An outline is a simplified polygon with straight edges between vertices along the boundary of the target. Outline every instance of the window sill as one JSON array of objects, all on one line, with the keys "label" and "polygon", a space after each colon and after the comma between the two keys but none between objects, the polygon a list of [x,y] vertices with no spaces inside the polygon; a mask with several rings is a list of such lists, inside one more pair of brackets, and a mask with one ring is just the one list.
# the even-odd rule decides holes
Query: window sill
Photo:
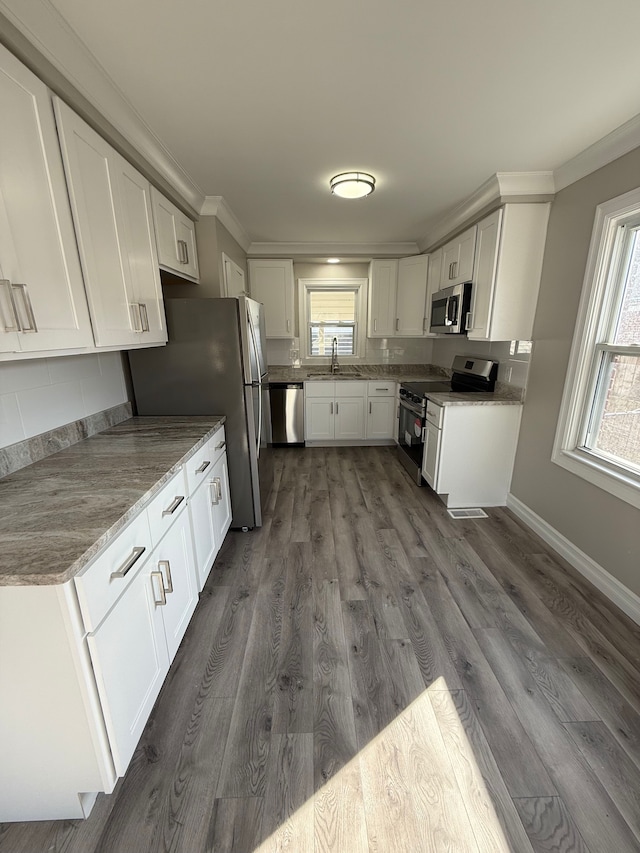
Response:
[{"label": "window sill", "polygon": [[583,451],[578,450],[554,449],[552,457],[552,462],[637,508],[640,508],[640,479],[631,472],[625,472],[613,465],[609,465],[603,460]]}]

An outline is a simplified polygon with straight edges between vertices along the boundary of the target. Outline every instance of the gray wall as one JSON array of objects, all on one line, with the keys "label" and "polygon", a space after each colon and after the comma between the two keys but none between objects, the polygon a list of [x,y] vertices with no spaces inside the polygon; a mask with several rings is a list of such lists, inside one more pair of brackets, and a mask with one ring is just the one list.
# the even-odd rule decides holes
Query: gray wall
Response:
[{"label": "gray wall", "polygon": [[534,342],[521,429],[511,489],[511,493],[636,594],[640,594],[640,511],[606,492],[552,463],[551,455],[595,213],[596,205],[640,186],[640,148],[628,154],[559,192],[552,206],[534,332]]}]

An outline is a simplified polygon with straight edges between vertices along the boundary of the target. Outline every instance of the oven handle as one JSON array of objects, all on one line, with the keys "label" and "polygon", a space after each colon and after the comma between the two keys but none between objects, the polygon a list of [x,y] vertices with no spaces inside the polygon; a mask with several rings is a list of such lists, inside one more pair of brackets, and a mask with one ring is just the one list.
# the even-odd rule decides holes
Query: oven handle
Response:
[{"label": "oven handle", "polygon": [[415,407],[410,403],[401,398],[400,399],[400,406],[410,411],[418,416],[418,417],[423,418],[424,416],[424,412],[422,408]]}]

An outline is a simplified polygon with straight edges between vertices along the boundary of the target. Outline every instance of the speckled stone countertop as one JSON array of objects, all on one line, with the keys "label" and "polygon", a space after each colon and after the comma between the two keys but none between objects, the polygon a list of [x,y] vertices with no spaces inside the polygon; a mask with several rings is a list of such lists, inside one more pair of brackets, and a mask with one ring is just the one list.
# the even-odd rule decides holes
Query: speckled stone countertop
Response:
[{"label": "speckled stone countertop", "polygon": [[522,403],[520,388],[515,391],[498,389],[494,392],[427,392],[427,397],[435,403],[441,406],[479,406],[502,405],[521,405]]},{"label": "speckled stone countertop", "polygon": [[327,367],[323,368],[311,366],[296,368],[288,366],[269,365],[269,381],[274,382],[291,382],[311,380],[325,381],[330,380],[366,380],[389,379],[397,382],[408,381],[446,380],[452,373],[431,365],[405,364],[384,365],[378,364],[365,364],[361,365],[340,365],[338,373],[332,374]]},{"label": "speckled stone countertop", "polygon": [[0,481],[0,586],[60,584],[75,576],[142,507],[178,469],[224,422],[224,417],[209,416],[205,417],[138,417],[132,418],[18,471]]}]

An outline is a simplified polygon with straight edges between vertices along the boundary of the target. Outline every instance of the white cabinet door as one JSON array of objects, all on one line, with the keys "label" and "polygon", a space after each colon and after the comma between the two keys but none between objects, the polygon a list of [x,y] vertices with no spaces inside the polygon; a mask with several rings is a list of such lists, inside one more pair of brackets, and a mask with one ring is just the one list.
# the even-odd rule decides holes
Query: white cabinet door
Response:
[{"label": "white cabinet door", "polygon": [[150,561],[153,572],[159,573],[160,577],[155,576],[154,581],[158,594],[160,581],[163,585],[166,604],[158,605],[161,609],[168,652],[170,662],[174,657],[198,602],[197,580],[188,512],[183,511],[155,549]]},{"label": "white cabinet door", "polygon": [[108,615],[94,633],[87,638],[117,775],[122,776],[125,772],[169,668],[169,658],[165,636],[161,607],[156,603],[161,597],[157,577],[153,578],[147,561]]},{"label": "white cabinet door", "polygon": [[443,255],[440,286],[442,288],[465,282],[471,281],[473,276],[476,234],[476,226],[472,226],[443,247]]},{"label": "white cabinet door", "polygon": [[171,202],[162,195],[156,188],[152,186],[151,197],[159,263],[161,267],[184,277],[198,281],[199,271],[194,223],[187,217]]},{"label": "white cabinet door", "polygon": [[370,262],[369,273],[368,328],[367,334],[370,338],[395,336],[396,318],[396,302],[398,267],[398,259],[375,259]]},{"label": "white cabinet door", "polygon": [[223,272],[223,282],[222,297],[237,297],[248,294],[244,270],[223,252],[222,254]]},{"label": "white cabinet door", "polygon": [[326,398],[312,398],[306,397],[305,402],[305,439],[309,441],[320,440],[334,440],[334,420],[335,400]]},{"label": "white cabinet door", "polygon": [[264,260],[250,259],[248,263],[251,298],[263,304],[267,338],[291,338],[295,335],[293,314],[294,292],[293,261],[289,259],[273,260],[268,259]]},{"label": "white cabinet door", "polygon": [[212,499],[214,532],[218,551],[221,547],[232,520],[227,458],[225,453],[216,463],[211,476],[212,482]]},{"label": "white cabinet door", "polygon": [[50,97],[46,87],[4,47],[0,46],[0,95],[3,117],[3,130],[0,136],[0,280],[4,282],[0,288],[0,352],[20,352],[27,353],[93,347],[93,338]]},{"label": "white cabinet door", "polygon": [[337,397],[335,401],[334,436],[335,440],[355,440],[364,439],[365,435],[364,420],[364,399],[361,397],[350,398],[346,397]]},{"label": "white cabinet door", "polygon": [[396,401],[395,397],[370,397],[368,400],[368,411],[366,429],[366,439],[391,439],[395,437],[396,419]]},{"label": "white cabinet door", "polygon": [[429,255],[420,255],[413,257],[399,259],[398,268],[398,275],[396,309],[396,335],[408,337],[423,337],[427,329],[426,312],[427,275],[429,259]]},{"label": "white cabinet door", "polygon": [[207,476],[205,482],[200,485],[190,498],[189,507],[198,581],[198,591],[202,590],[213,564],[218,548],[216,537],[214,518],[212,510],[212,486],[211,477]]},{"label": "white cabinet door", "polygon": [[55,99],[55,109],[83,269],[97,346],[126,348],[167,342],[167,335],[152,223],[149,182],[62,101]]},{"label": "white cabinet door", "polygon": [[541,274],[550,204],[508,204],[478,223],[478,232],[470,326],[467,337],[473,340],[530,340],[532,333]]}]

